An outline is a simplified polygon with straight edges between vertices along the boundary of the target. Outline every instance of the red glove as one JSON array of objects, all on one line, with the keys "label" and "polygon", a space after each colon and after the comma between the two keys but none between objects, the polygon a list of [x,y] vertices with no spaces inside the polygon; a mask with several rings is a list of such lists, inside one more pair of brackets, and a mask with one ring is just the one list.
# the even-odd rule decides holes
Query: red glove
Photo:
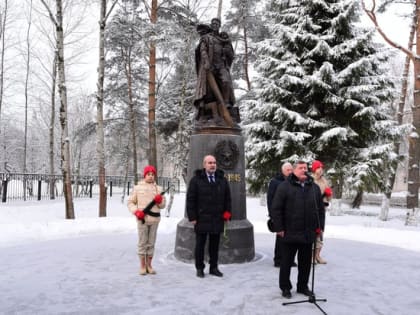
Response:
[{"label": "red glove", "polygon": [[231,216],[231,213],[227,211],[224,211],[223,216],[224,221],[226,221],[230,220]]},{"label": "red glove", "polygon": [[139,209],[134,212],[136,213],[134,213],[138,220],[143,220],[145,215],[143,210],[139,210]]},{"label": "red glove", "polygon": [[159,194],[154,197],[154,201],[157,205],[158,204],[162,203],[163,199],[162,195],[160,194]]},{"label": "red glove", "polygon": [[324,191],[325,196],[327,197],[331,197],[333,193],[331,188],[330,187],[326,187]]}]

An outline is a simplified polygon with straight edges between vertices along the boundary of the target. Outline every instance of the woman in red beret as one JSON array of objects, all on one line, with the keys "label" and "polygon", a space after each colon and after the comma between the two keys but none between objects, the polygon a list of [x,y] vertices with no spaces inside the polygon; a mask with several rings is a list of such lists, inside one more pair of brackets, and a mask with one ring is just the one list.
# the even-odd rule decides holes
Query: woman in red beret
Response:
[{"label": "woman in red beret", "polygon": [[[139,238],[138,243],[138,253],[140,260],[140,275],[152,274],[156,273],[151,264],[154,253],[157,231],[158,225],[160,221],[160,210],[165,207],[165,199],[162,194],[162,188],[156,184],[156,168],[148,164],[144,169],[143,173],[144,179],[140,181],[135,186],[128,200],[128,210],[137,218],[138,234]],[[143,211],[148,204],[154,200],[154,206],[146,213]]]},{"label": "woman in red beret", "polygon": [[[314,181],[320,188],[324,203],[326,208],[329,204],[329,202],[332,198],[332,191],[326,179],[323,175],[324,171],[324,166],[322,162],[318,160],[314,160],[311,168]],[[315,254],[315,262],[321,264],[326,264],[327,262],[320,255],[321,250],[323,246],[323,236],[322,238],[323,231],[320,231],[320,234],[317,236]]]}]

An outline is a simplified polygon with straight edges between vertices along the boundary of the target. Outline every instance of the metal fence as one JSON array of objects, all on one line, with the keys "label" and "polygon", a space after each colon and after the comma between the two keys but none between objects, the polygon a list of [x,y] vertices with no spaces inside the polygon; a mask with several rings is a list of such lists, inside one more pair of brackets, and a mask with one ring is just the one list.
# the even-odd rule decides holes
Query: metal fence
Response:
[{"label": "metal fence", "polygon": [[[0,198],[2,203],[15,200],[42,200],[64,198],[63,187],[63,175],[34,174],[12,173],[0,173]],[[99,195],[99,176],[82,176],[72,175],[72,190],[74,198],[90,198]],[[129,195],[133,185],[134,177],[130,176],[126,177],[122,176],[106,176],[106,184],[107,196],[111,197],[114,195]],[[158,184],[165,189],[171,185],[176,193],[180,191],[180,181],[165,177],[158,177]]]}]

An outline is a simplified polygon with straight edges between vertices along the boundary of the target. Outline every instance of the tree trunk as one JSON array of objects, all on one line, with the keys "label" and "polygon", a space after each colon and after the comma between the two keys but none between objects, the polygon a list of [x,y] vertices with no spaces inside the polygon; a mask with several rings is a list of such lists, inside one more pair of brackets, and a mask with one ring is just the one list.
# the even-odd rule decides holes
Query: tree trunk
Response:
[{"label": "tree trunk", "polygon": [[50,184],[49,190],[50,198],[51,200],[55,199],[55,178],[54,147],[55,139],[54,135],[55,125],[55,102],[56,90],[57,68],[58,56],[57,51],[54,55],[52,74],[51,98],[51,115],[50,119],[49,138],[49,148],[50,180],[49,184]]},{"label": "tree trunk", "polygon": [[1,26],[1,32],[0,32],[2,47],[1,51],[1,55],[0,66],[1,66],[0,73],[0,134],[1,132],[1,121],[2,105],[3,101],[4,83],[4,70],[5,48],[5,41],[6,25],[8,10],[8,0],[4,0],[4,10],[0,20]]},{"label": "tree trunk", "polygon": [[133,155],[133,165],[134,181],[133,185],[137,183],[138,179],[137,160],[137,145],[136,140],[137,142],[136,131],[136,112],[134,109],[133,95],[132,88],[132,80],[131,57],[131,52],[127,52],[126,56],[126,60],[125,71],[127,80],[128,92],[128,103],[130,122],[131,135]]},{"label": "tree trunk", "polygon": [[[155,166],[157,170],[157,158],[156,137],[155,118],[156,96],[156,50],[155,43],[152,41],[150,44],[149,69],[149,110],[148,114],[149,124],[149,154],[148,156],[149,164]],[[151,15],[150,14],[151,23],[154,25],[157,21],[157,0],[152,0]]]},{"label": "tree trunk", "polygon": [[248,51],[247,26],[246,19],[244,22],[244,70],[245,80],[247,84],[247,88],[249,92],[251,89],[251,84],[249,76],[249,72],[248,70],[249,64]]},{"label": "tree trunk", "polygon": [[412,209],[407,209],[407,212],[405,224],[407,226],[417,226],[418,224],[417,219],[416,219],[420,211],[420,209],[419,208],[416,208]]},{"label": "tree trunk", "polygon": [[[400,97],[398,105],[398,109],[396,117],[399,124],[401,125],[403,122],[403,115],[405,107],[408,87],[408,79],[410,64],[410,56],[406,55],[406,57],[402,77],[402,83]],[[413,12],[413,17],[412,22],[410,27],[410,31],[408,43],[408,49],[411,51],[413,48],[414,42],[414,38],[416,31],[417,25],[417,18],[415,15],[416,12]],[[416,11],[418,10],[413,10]]]},{"label": "tree trunk", "polygon": [[62,0],[56,0],[56,18],[50,8],[46,3],[45,0],[40,0],[48,12],[50,18],[56,29],[56,49],[57,57],[58,87],[60,98],[60,123],[62,132],[61,133],[61,166],[63,177],[63,189],[65,200],[66,219],[75,219],[71,182],[70,146],[70,142],[68,134],[67,105],[67,94],[65,74],[64,53],[64,44],[63,21]]},{"label": "tree trunk", "polygon": [[420,152],[420,143],[419,141],[420,125],[420,61],[419,57],[420,51],[420,25],[419,21],[420,9],[420,0],[416,0],[416,14],[417,20],[416,35],[417,33],[416,42],[416,54],[413,59],[414,67],[414,78],[415,82],[414,93],[414,103],[412,109],[412,123],[415,129],[410,133],[408,141],[409,141],[408,177],[407,209],[411,209],[418,208],[419,184],[419,174]]},{"label": "tree trunk", "polygon": [[329,206],[328,210],[331,216],[338,216],[342,215],[343,211],[342,206],[342,199],[332,199]]},{"label": "tree trunk", "polygon": [[[80,147],[78,151],[76,158],[75,156],[76,162],[76,166],[74,182],[74,195],[77,197],[81,197],[79,196],[83,195],[84,188],[83,183],[80,179],[81,161],[82,145],[80,145]],[[81,188],[80,186],[81,183]]]},{"label": "tree trunk", "polygon": [[390,199],[383,195],[381,207],[381,211],[379,217],[379,219],[383,221],[387,221],[388,219],[389,209],[390,203]]},{"label": "tree trunk", "polygon": [[221,20],[222,9],[223,1],[224,0],[219,0],[218,4],[217,17],[218,18]]},{"label": "tree trunk", "polygon": [[[420,61],[419,57],[420,49],[420,25],[419,21],[420,11],[420,0],[416,0],[414,14],[416,29],[416,54],[414,54],[412,50],[404,48],[388,38],[379,25],[374,10],[376,6],[376,1],[372,0],[372,9],[367,9],[364,2],[362,0],[362,5],[365,12],[375,25],[376,29],[386,42],[392,46],[402,51],[413,61],[414,67],[414,103],[412,109],[412,122],[414,129],[408,137],[409,146],[408,169],[408,183],[407,208],[412,210],[407,213],[415,214],[418,209],[419,170],[420,156],[419,138],[420,122],[420,76]],[[402,115],[402,110],[400,115]]]},{"label": "tree trunk", "polygon": [[105,63],[104,50],[106,18],[106,6],[107,0],[101,0],[99,27],[99,60],[98,71],[97,94],[97,126],[96,130],[97,136],[97,145],[96,150],[98,162],[99,190],[99,217],[106,217],[106,199],[105,176],[106,175],[105,166],[104,139],[103,114],[104,82]]},{"label": "tree trunk", "polygon": [[126,147],[126,151],[123,155],[125,158],[125,160],[123,164],[124,166],[124,178],[123,189],[121,199],[121,203],[124,203],[124,201],[126,193],[126,189],[128,182],[129,163],[129,155],[131,139],[131,135],[129,135]]},{"label": "tree trunk", "polygon": [[[405,107],[408,85],[408,79],[410,64],[410,57],[406,55],[403,71],[402,78],[402,82],[400,96],[396,112],[396,116],[398,124],[401,125],[403,124],[403,115]],[[386,205],[389,207],[390,201],[392,194],[393,187],[395,182],[396,172],[398,165],[396,161],[393,166],[394,166],[395,171],[388,176],[388,180],[389,182],[386,188],[385,196],[388,200],[387,204],[383,203],[381,212],[380,219],[384,221],[388,219],[389,208],[387,209],[383,209]],[[416,31],[417,23],[416,10],[414,10],[412,22],[410,27],[410,31],[408,43],[407,47],[410,52],[413,48],[414,38]],[[394,142],[394,151],[397,156],[399,156],[400,144],[399,142]]]},{"label": "tree trunk", "polygon": [[336,173],[331,179],[331,186],[333,189],[333,194],[334,198],[339,199],[341,199],[343,194],[343,181],[344,183],[343,174],[341,173]]},{"label": "tree trunk", "polygon": [[111,6],[110,10],[107,13],[107,0],[101,0],[100,10],[99,31],[99,57],[97,91],[97,126],[96,130],[97,136],[97,147],[96,147],[98,163],[99,191],[99,217],[107,217],[106,181],[105,158],[105,147],[104,132],[103,113],[104,91],[105,65],[105,30],[107,18],[112,11],[118,0],[115,0]]},{"label": "tree trunk", "polygon": [[[420,73],[420,63],[417,59],[415,62],[414,71],[416,79],[415,85],[414,98],[414,105],[412,109],[412,123],[415,128],[415,131],[412,131],[408,138],[409,144],[408,173],[408,187],[407,204],[407,208],[413,209],[418,207],[418,199],[419,177],[420,148],[419,146],[420,144],[418,140],[419,136],[420,126],[420,110],[416,107],[420,107],[420,90],[418,90],[420,87],[420,81],[417,77]],[[420,46],[420,40],[419,43]]]},{"label": "tree trunk", "polygon": [[[26,69],[24,89],[25,104],[24,109],[25,107],[24,116],[24,136],[23,171],[24,175],[28,172],[27,167],[27,155],[28,121],[28,105],[29,101],[28,88],[29,84],[30,64],[30,35],[32,12],[32,0],[31,0],[29,4],[30,5],[29,10],[30,10],[29,15],[28,26],[26,34]],[[26,201],[27,182],[24,177],[23,184],[23,193],[24,201]]]},{"label": "tree trunk", "polygon": [[352,208],[356,208],[359,209],[361,204],[362,204],[363,198],[363,191],[357,191],[356,195],[352,203]]},{"label": "tree trunk", "polygon": [[62,131],[61,138],[61,158],[62,162],[63,184],[65,200],[66,215],[66,219],[74,219],[75,217],[72,192],[71,179],[70,147],[70,143],[68,131],[67,107],[67,93],[65,73],[64,54],[64,44],[63,23],[62,0],[56,0],[57,11],[56,18],[57,19],[56,28],[58,60],[58,72],[59,86],[58,84],[60,99],[60,123]]}]

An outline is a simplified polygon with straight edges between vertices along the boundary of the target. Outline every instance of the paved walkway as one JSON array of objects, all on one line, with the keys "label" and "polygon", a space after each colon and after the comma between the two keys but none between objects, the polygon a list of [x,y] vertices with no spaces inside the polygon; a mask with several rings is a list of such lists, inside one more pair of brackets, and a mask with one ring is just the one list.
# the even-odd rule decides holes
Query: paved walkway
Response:
[{"label": "paved walkway", "polygon": [[[259,258],[250,263],[219,266],[225,276],[221,279],[207,275],[203,280],[195,277],[194,266],[174,260],[173,253],[175,235],[158,235],[156,258],[154,266],[158,273],[154,276],[139,276],[136,252],[136,236],[115,234],[44,242],[8,248],[0,248],[0,314],[215,314],[297,314],[302,315],[321,314],[314,304],[308,303],[283,306],[278,285],[278,269],[272,266],[273,236],[268,234],[255,234],[256,248]],[[327,265],[316,267],[316,293],[319,298],[325,297],[329,300],[318,304],[329,314],[417,314],[420,307],[420,275],[418,271],[420,253],[390,247],[340,240],[330,239],[326,241],[325,258],[329,261]],[[303,300],[303,296],[293,292],[293,301]],[[293,268],[292,283],[296,278],[296,268]]]}]

